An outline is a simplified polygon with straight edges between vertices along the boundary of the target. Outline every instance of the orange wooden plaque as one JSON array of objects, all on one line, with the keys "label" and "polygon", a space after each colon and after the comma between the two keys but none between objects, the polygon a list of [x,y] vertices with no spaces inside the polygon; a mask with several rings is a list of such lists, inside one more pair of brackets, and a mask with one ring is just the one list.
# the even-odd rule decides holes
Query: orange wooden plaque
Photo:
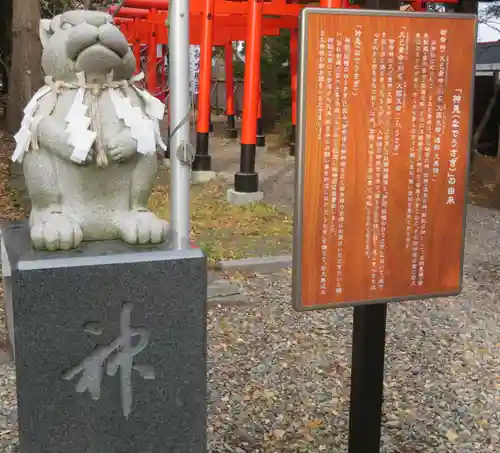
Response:
[{"label": "orange wooden plaque", "polygon": [[475,15],[307,8],[301,18],[301,38],[299,82],[297,172],[293,276],[293,306],[299,310],[455,295],[461,291],[467,183],[468,178],[473,86],[477,26]]}]

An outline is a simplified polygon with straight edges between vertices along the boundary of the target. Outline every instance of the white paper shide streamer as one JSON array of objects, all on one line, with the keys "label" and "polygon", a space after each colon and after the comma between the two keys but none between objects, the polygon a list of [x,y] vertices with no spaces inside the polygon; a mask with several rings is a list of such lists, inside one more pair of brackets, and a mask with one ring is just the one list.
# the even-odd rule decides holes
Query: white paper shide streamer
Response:
[{"label": "white paper shide streamer", "polygon": [[[99,128],[100,124],[97,108],[97,98],[103,90],[108,90],[117,115],[131,131],[131,135],[137,142],[137,151],[144,155],[155,153],[158,145],[162,150],[166,150],[166,146],[161,137],[159,123],[164,117],[165,105],[147,92],[139,89],[132,84],[140,79],[141,75],[135,77],[131,80],[118,82],[111,81],[104,84],[86,84],[84,74],[79,74],[79,84],[71,84],[60,82],[53,82],[50,78],[46,78],[46,85],[35,94],[24,110],[24,117],[19,132],[15,135],[16,145],[12,160],[21,163],[26,152],[37,148],[33,143],[36,126],[42,118],[36,118],[41,99],[53,91],[53,104],[46,109],[40,115],[51,113],[58,100],[58,96],[65,90],[76,90],[76,94],[72,104],[65,118],[65,131],[68,135],[68,145],[72,146],[71,160],[77,163],[83,163],[88,157],[94,144],[99,145]],[[129,98],[126,94],[126,90],[129,86],[134,89],[144,104],[144,108],[133,106]]]},{"label": "white paper shide streamer", "polygon": [[15,162],[22,162],[25,153],[29,150],[32,137],[32,124],[41,99],[51,91],[51,87],[46,85],[45,85],[36,92],[24,110],[24,116],[22,121],[20,130],[18,132],[14,137],[16,142],[16,147],[11,159]]},{"label": "white paper shide streamer", "polygon": [[84,104],[85,92],[86,92],[85,88],[79,88],[72,105],[65,119],[67,125],[65,132],[69,134],[69,138],[68,143],[73,147],[73,151],[71,155],[71,160],[78,163],[84,162],[87,158],[93,144],[97,136],[96,132],[89,130],[91,122],[91,118],[87,115],[88,107]]}]

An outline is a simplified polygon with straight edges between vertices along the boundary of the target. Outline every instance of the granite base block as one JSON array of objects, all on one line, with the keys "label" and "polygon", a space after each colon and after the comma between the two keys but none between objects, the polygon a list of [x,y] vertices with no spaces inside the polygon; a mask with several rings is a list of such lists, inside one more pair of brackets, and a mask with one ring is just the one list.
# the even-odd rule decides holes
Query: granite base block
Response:
[{"label": "granite base block", "polygon": [[207,276],[206,261],[200,249],[174,251],[165,246],[133,248],[119,242],[89,243],[74,251],[53,253],[34,251],[29,241],[29,229],[25,223],[13,223],[2,228],[2,265],[12,303],[9,314],[14,342],[17,377],[19,426],[21,453],[206,453],[206,318]]}]

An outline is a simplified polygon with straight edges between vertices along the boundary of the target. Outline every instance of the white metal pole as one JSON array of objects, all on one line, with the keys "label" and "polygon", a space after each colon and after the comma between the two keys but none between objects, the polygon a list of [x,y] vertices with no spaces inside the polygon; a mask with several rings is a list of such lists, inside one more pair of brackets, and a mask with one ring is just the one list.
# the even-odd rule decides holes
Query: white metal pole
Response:
[{"label": "white metal pole", "polygon": [[190,153],[191,147],[189,133],[190,96],[189,89],[189,0],[170,0],[168,15],[169,35],[169,75],[170,131],[171,135],[170,140],[171,186],[170,192],[171,200],[171,226],[173,230],[173,246],[178,249],[189,248],[190,244],[190,187],[191,159],[187,158]]}]

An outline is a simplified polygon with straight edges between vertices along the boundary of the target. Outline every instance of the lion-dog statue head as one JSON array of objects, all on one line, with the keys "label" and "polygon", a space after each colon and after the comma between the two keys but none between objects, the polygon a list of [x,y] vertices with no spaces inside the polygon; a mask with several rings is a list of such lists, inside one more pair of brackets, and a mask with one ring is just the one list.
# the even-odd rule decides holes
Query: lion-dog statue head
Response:
[{"label": "lion-dog statue head", "polygon": [[115,80],[130,79],[135,70],[135,58],[126,39],[119,29],[113,24],[112,18],[109,14],[102,12],[82,10],[75,10],[66,12],[51,19],[43,19],[40,23],[40,36],[43,46],[42,67],[46,75],[51,76],[55,79],[68,82],[74,81],[76,73],[84,72],[89,81],[99,80],[105,78],[112,70]]}]

